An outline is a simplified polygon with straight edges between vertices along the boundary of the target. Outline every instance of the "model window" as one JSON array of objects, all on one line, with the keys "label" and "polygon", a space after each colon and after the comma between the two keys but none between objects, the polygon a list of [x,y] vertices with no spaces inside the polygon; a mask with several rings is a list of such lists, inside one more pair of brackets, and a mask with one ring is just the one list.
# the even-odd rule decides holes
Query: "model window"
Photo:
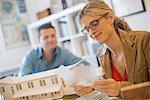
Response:
[{"label": "model window", "polygon": [[53,92],[56,94],[57,94],[57,92]]},{"label": "model window", "polygon": [[34,86],[33,82],[28,82],[28,88],[34,88]]},{"label": "model window", "polygon": [[57,94],[59,95],[60,93],[58,90]]},{"label": "model window", "polygon": [[22,88],[21,84],[17,84],[16,87],[17,90],[22,90]]},{"label": "model window", "polygon": [[20,83],[19,86],[20,90],[22,90],[22,87]]},{"label": "model window", "polygon": [[26,96],[26,100],[30,99],[28,98],[30,97]]},{"label": "model window", "polygon": [[46,86],[46,83],[44,79],[43,81],[43,85]]},{"label": "model window", "polygon": [[13,94],[14,94],[14,90],[12,86],[11,89]]},{"label": "model window", "polygon": [[5,88],[3,87],[2,86],[2,91],[5,92]]},{"label": "model window", "polygon": [[52,92],[51,94],[53,98],[54,94],[54,93]]},{"label": "model window", "polygon": [[63,79],[64,78],[61,78],[63,86],[66,87],[65,82]]},{"label": "model window", "polygon": [[56,76],[55,79],[56,84],[58,84],[58,78]]},{"label": "model window", "polygon": [[52,77],[51,80],[52,84],[55,84],[54,79]]},{"label": "model window", "polygon": [[41,96],[44,96],[44,94],[41,94]]},{"label": "model window", "polygon": [[31,88],[29,81],[28,83],[28,88]]},{"label": "model window", "polygon": [[32,81],[31,83],[31,87],[34,88],[34,85]]},{"label": "model window", "polygon": [[40,85],[41,86],[43,86],[42,83],[41,79],[40,81],[39,79]]},{"label": "model window", "polygon": [[56,95],[59,95],[59,92],[55,92]]},{"label": "model window", "polygon": [[40,86],[46,86],[46,84],[45,80],[39,80],[40,84]]},{"label": "model window", "polygon": [[18,84],[17,86],[16,84],[16,89],[19,90]]}]

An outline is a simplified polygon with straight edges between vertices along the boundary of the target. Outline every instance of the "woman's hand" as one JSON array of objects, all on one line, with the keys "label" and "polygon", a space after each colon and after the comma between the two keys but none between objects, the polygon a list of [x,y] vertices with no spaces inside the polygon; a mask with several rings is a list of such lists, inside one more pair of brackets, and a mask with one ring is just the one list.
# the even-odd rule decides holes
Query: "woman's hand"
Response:
[{"label": "woman's hand", "polygon": [[78,83],[73,83],[72,85],[74,89],[74,91],[75,91],[77,95],[82,96],[90,93],[94,91],[92,87],[86,87],[79,85],[76,84]]},{"label": "woman's hand", "polygon": [[110,96],[118,96],[119,95],[121,83],[116,81],[113,79],[107,79],[103,80],[96,80],[93,86],[94,89],[101,92],[108,94]]}]

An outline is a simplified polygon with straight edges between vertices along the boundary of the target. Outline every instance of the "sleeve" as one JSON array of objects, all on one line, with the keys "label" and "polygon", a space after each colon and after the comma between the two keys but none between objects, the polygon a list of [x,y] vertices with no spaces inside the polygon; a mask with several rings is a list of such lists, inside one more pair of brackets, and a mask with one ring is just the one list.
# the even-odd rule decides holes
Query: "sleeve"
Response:
[{"label": "sleeve", "polygon": [[[71,52],[68,50],[67,49],[64,53],[65,59],[64,65],[66,66],[74,64],[81,60],[82,60],[82,59],[76,56]],[[87,61],[83,60],[83,64],[86,65],[90,65]]]},{"label": "sleeve", "polygon": [[143,43],[143,48],[144,54],[148,68],[149,74],[149,81],[150,79],[150,33],[147,32],[147,33],[144,38]]},{"label": "sleeve", "polygon": [[32,69],[33,66],[31,61],[29,57],[27,56],[25,56],[22,61],[19,72],[18,76],[24,76],[30,74],[32,74],[32,71],[33,67]]},{"label": "sleeve", "polygon": [[119,83],[121,83],[120,89],[121,88],[128,86],[133,85],[133,83],[125,81]]}]

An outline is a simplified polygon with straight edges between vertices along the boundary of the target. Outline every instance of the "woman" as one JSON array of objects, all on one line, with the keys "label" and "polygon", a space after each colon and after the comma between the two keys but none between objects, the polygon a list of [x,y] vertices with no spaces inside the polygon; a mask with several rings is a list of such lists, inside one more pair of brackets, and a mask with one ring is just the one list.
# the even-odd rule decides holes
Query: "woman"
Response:
[{"label": "woman", "polygon": [[78,86],[77,84],[73,84],[74,88],[78,95],[84,95],[93,91],[94,90],[100,91],[105,93],[109,95],[110,96],[115,96],[119,95],[120,89],[120,88],[128,85],[133,84],[144,82],[149,80],[150,78],[150,33],[143,31],[131,31],[127,24],[116,17],[111,9],[105,3],[101,1],[96,0],[94,1],[89,1],[87,5],[84,8],[79,14],[79,19],[81,23],[84,27],[82,31],[85,34],[89,34],[92,38],[96,40],[101,44],[107,45],[103,48],[98,50],[98,55],[99,61],[105,73],[105,78],[107,79],[101,80],[96,80],[92,87],[88,87]]}]

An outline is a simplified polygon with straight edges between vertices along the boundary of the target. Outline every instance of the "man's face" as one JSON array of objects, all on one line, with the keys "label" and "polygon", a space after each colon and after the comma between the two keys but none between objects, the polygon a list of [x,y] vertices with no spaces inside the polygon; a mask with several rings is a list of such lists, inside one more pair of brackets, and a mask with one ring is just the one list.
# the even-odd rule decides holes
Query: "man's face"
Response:
[{"label": "man's face", "polygon": [[43,49],[47,51],[49,51],[55,49],[57,45],[57,40],[56,33],[54,28],[48,28],[46,29],[42,29],[40,32],[40,44],[41,44]]}]

